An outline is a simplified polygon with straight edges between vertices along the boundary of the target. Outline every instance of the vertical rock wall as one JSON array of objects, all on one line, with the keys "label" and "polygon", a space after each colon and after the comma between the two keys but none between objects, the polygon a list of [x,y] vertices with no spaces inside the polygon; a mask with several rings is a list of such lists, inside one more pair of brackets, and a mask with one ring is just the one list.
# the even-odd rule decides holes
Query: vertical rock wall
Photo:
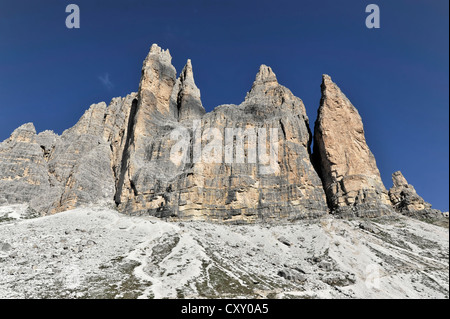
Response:
[{"label": "vertical rock wall", "polygon": [[105,103],[93,104],[74,126],[60,136],[48,130],[37,135],[33,123],[26,124],[14,131],[10,138],[0,144],[0,204],[29,203],[31,208],[43,214],[51,214],[91,203],[105,203],[129,214],[146,214],[177,219],[209,220],[238,223],[246,223],[258,220],[273,221],[320,217],[330,211],[338,216],[379,216],[393,212],[391,201],[397,211],[403,213],[413,211],[430,211],[431,206],[423,201],[400,173],[394,174],[394,185],[389,194],[384,187],[374,157],[366,143],[362,121],[356,109],[329,76],[323,75],[321,102],[315,127],[313,157],[310,152],[312,137],[303,101],[279,83],[271,67],[262,64],[244,101],[238,105],[221,105],[208,114],[203,107],[200,92],[195,83],[192,62],[188,60],[178,79],[169,51],[153,45],[144,63],[138,92],[112,100],[108,107]]},{"label": "vertical rock wall", "polygon": [[342,216],[377,216],[387,214],[392,211],[388,195],[380,176],[375,159],[366,142],[362,120],[357,110],[328,75],[324,75],[321,87],[322,95],[314,132],[314,155],[316,164],[320,171],[329,206],[335,214]]}]

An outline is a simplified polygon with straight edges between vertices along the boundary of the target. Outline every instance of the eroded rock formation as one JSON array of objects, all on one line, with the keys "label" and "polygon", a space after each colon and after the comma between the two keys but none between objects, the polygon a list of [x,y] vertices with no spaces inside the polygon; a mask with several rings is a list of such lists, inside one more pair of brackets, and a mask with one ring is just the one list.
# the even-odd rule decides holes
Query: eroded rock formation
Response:
[{"label": "eroded rock formation", "polygon": [[377,216],[387,214],[391,212],[389,197],[380,176],[375,159],[366,142],[362,120],[357,110],[328,75],[324,75],[321,87],[322,95],[314,132],[314,153],[316,162],[321,174],[329,205],[333,212],[342,216]]},{"label": "eroded rock formation", "polygon": [[[374,157],[365,140],[362,121],[357,111],[328,75],[323,77],[321,103],[315,127],[314,156],[311,160],[310,146],[312,137],[303,101],[278,82],[277,77],[270,67],[262,65],[246,98],[240,105],[220,105],[208,114],[203,107],[200,92],[195,83],[192,64],[189,60],[178,78],[169,51],[153,45],[144,63],[138,92],[112,100],[109,106],[104,103],[94,104],[88,109],[75,126],[58,135],[50,131],[37,134],[32,123],[26,124],[14,131],[10,138],[0,144],[0,204],[29,203],[31,208],[42,214],[51,214],[91,203],[104,203],[116,207],[122,212],[135,215],[147,214],[175,219],[206,220],[245,223],[260,220],[270,221],[321,217],[330,211],[341,216],[378,216],[393,212],[387,191],[384,187]],[[429,206],[399,177],[390,193],[390,198],[398,211],[429,210]]]},{"label": "eroded rock formation", "polygon": [[[179,79],[175,80],[174,68],[170,64],[170,53],[152,47],[149,58],[144,62],[143,75],[138,96],[138,104],[128,153],[122,160],[124,169],[116,200],[120,211],[138,214],[150,214],[164,217],[241,222],[253,221],[257,219],[272,220],[283,218],[294,219],[321,216],[328,211],[321,182],[310,161],[309,146],[311,138],[304,104],[286,88],[278,84],[275,74],[268,66],[261,66],[251,90],[242,105],[222,105],[206,115],[200,99],[200,93],[194,82],[191,61],[187,63]],[[272,150],[271,138],[276,139],[279,153],[274,163],[252,162],[248,147],[258,140],[263,143],[265,155]],[[171,160],[171,150],[179,140],[172,132],[183,132],[188,141],[186,160],[178,162]],[[236,148],[245,144],[244,162],[235,161]],[[205,151],[215,140],[218,154],[208,157]],[[226,145],[227,129],[239,136],[234,138],[230,145]],[[271,164],[276,166],[270,175],[264,172]],[[231,151],[231,160],[226,158],[226,151]],[[269,135],[276,129],[276,138]],[[201,149],[199,159],[195,148]],[[260,159],[260,148],[255,158]]]},{"label": "eroded rock formation", "polygon": [[389,191],[389,197],[396,211],[404,215],[426,219],[434,219],[443,217],[441,212],[431,208],[432,205],[424,201],[423,198],[418,195],[414,187],[409,184],[401,172],[398,171],[392,174],[393,187]]},{"label": "eroded rock formation", "polygon": [[[9,138],[0,144],[0,205],[10,203],[29,202],[36,198],[40,193],[45,192],[50,188],[47,165],[45,158],[46,151],[41,146],[38,140],[35,128],[32,123],[28,123],[21,126],[14,131]],[[47,144],[42,142],[43,146]]]}]

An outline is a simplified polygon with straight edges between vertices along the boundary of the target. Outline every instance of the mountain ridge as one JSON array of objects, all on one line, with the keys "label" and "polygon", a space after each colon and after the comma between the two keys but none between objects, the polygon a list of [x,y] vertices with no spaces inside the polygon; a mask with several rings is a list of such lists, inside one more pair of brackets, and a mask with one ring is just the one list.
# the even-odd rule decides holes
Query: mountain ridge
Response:
[{"label": "mountain ridge", "polygon": [[[288,89],[278,83],[276,76],[270,67],[262,65],[249,92],[240,105],[224,104],[207,113],[202,105],[200,91],[195,84],[192,63],[189,59],[179,76],[172,64],[170,52],[154,44],[144,62],[138,91],[123,98],[114,98],[108,107],[104,102],[91,105],[76,124],[59,135],[47,130],[38,134],[30,122],[14,130],[10,138],[0,144],[0,205],[24,203],[43,215],[56,213],[99,201],[104,201],[116,206],[119,211],[134,215],[150,215],[177,220],[205,220],[238,223],[314,218],[331,214],[342,217],[376,217],[397,212],[432,219],[441,218],[441,213],[427,205],[404,205],[418,196],[415,192],[400,192],[398,196],[391,196],[381,180],[375,159],[365,141],[363,123],[356,109],[327,74],[323,76],[321,105],[319,109],[313,136],[303,102]],[[212,132],[220,132],[226,139],[220,154],[221,162],[195,162],[195,148],[208,149],[208,138],[214,137]],[[176,144],[171,135],[174,131],[187,134],[192,145],[187,145],[189,162],[174,163],[170,157]],[[263,158],[261,148],[273,155],[276,148],[277,158],[269,156],[267,163],[257,162],[250,163],[249,140],[258,144],[257,159]],[[235,149],[247,141],[244,162],[233,162]],[[226,142],[227,132],[231,132],[231,145]],[[315,148],[312,155],[310,147],[313,138]],[[231,154],[233,160],[226,163],[226,156]],[[216,158],[207,154],[208,160]]]}]

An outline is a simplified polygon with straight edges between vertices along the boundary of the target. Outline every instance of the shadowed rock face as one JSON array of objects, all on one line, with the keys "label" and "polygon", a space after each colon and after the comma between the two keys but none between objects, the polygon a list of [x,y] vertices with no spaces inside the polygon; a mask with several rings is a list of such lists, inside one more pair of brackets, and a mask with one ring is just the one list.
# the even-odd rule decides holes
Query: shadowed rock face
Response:
[{"label": "shadowed rock face", "polygon": [[385,214],[391,211],[388,195],[380,176],[375,159],[366,142],[361,117],[356,109],[328,75],[324,75],[322,85],[322,96],[315,125],[314,140],[314,152],[316,163],[320,171],[328,202],[334,213],[344,216],[350,215],[367,216],[377,216]]},{"label": "shadowed rock face", "polygon": [[0,144],[0,203],[29,203],[31,208],[43,214],[50,214],[73,208],[80,205],[96,202],[113,202],[115,190],[115,177],[120,169],[120,162],[116,159],[120,158],[124,145],[124,135],[126,135],[126,124],[135,94],[131,94],[125,98],[114,98],[108,108],[105,103],[95,104],[90,107],[75,126],[67,130],[60,136],[50,131],[46,131],[37,135],[34,127],[31,123],[23,125],[14,132],[9,139]]},{"label": "shadowed rock face", "polygon": [[[321,103],[315,127],[315,160],[311,161],[310,147],[312,136],[303,102],[288,89],[278,83],[276,75],[269,66],[262,65],[246,98],[240,105],[221,105],[209,113],[205,112],[194,78],[192,64],[189,60],[178,78],[169,51],[153,45],[143,64],[141,79],[138,92],[112,100],[108,107],[105,103],[93,104],[75,125],[60,136],[48,130],[37,135],[32,123],[26,124],[14,131],[10,138],[0,144],[0,204],[29,203],[31,208],[43,214],[51,214],[91,203],[105,203],[116,207],[122,212],[135,215],[146,214],[176,219],[221,221],[236,223],[245,223],[260,220],[270,221],[320,217],[331,210],[340,216],[378,216],[392,212],[389,196],[383,185],[375,160],[366,143],[361,119],[356,109],[327,75],[323,77]],[[414,196],[403,196],[406,181],[399,181],[390,198],[396,207],[417,208],[420,203]]]}]

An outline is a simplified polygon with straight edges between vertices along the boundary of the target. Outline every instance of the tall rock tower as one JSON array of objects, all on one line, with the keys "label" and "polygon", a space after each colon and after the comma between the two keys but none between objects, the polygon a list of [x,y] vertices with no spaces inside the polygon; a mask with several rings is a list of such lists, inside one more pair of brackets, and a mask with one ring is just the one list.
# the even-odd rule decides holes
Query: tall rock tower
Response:
[{"label": "tall rock tower", "polygon": [[314,132],[314,158],[321,175],[329,206],[334,213],[343,216],[378,216],[392,212],[388,194],[383,184],[375,159],[366,142],[362,120],[357,110],[328,75],[324,75],[321,87],[322,95]]}]

